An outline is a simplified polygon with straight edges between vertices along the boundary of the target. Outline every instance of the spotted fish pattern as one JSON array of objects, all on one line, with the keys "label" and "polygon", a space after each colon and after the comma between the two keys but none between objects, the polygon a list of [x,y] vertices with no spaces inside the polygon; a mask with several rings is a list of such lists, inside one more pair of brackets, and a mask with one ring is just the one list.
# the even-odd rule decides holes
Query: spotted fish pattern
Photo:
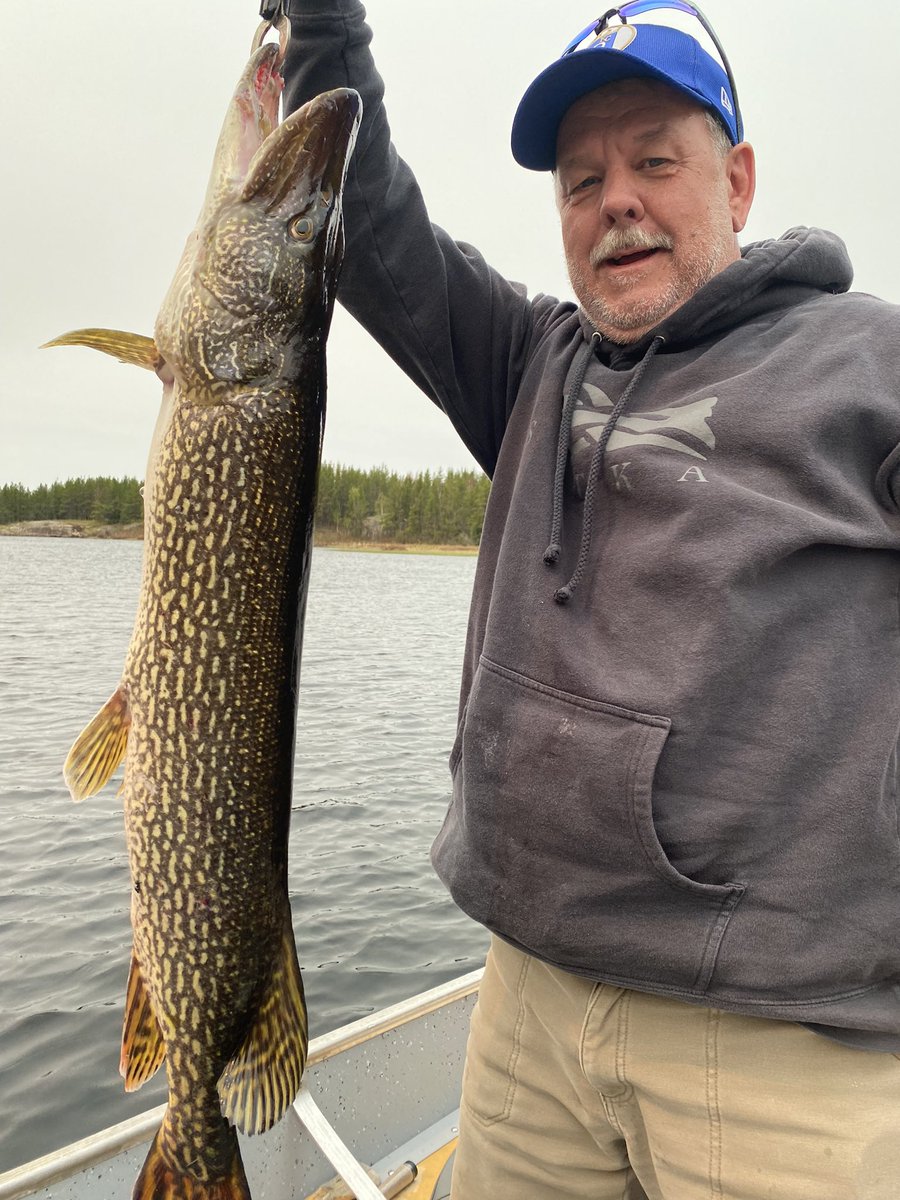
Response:
[{"label": "spotted fish pattern", "polygon": [[169,1089],[167,1112],[135,1187],[134,1197],[227,1200],[250,1197],[234,1127],[251,1134],[271,1128],[296,1096],[307,1052],[307,1020],[287,890],[287,858],[298,670],[311,548],[315,490],[324,419],[324,348],[342,250],[340,194],[360,115],[360,97],[345,88],[317,98],[278,126],[281,48],[268,44],[256,49],[239,82],[220,139],[206,201],[157,320],[154,340],[116,331],[80,330],[51,344],[86,344],[158,372],[165,388],[145,485],[144,567],[138,612],[120,686],[72,747],[64,772],[75,800],[97,793],[125,758],[122,789],[132,880],[133,951],[127,991],[120,1067],[129,1090],[139,1087],[166,1061]]}]

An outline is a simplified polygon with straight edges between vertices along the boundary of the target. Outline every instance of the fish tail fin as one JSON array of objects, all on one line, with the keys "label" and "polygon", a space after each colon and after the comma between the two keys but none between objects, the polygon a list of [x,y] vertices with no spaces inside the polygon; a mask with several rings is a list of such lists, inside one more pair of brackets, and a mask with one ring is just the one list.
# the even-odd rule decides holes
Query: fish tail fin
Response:
[{"label": "fish tail fin", "polygon": [[64,776],[74,801],[78,802],[95,794],[107,783],[123,759],[131,720],[128,702],[124,688],[120,686],[76,739],[68,755],[64,767]]},{"label": "fish tail fin", "polygon": [[140,366],[158,372],[163,363],[163,358],[153,339],[142,335],[115,330],[99,328],[86,328],[68,332],[43,344],[40,348],[77,345],[84,346],[104,352],[127,364]]},{"label": "fish tail fin", "polygon": [[252,1200],[235,1132],[228,1130],[229,1139],[233,1146],[229,1164],[222,1174],[201,1179],[173,1164],[166,1153],[166,1131],[167,1113],[150,1149],[133,1189],[132,1200]]},{"label": "fish tail fin", "polygon": [[308,1045],[308,1019],[288,900],[285,894],[279,947],[253,1023],[244,1041],[223,1071],[217,1085],[223,1115],[242,1132],[252,1134],[266,1131],[278,1121],[296,1097],[306,1060]]}]

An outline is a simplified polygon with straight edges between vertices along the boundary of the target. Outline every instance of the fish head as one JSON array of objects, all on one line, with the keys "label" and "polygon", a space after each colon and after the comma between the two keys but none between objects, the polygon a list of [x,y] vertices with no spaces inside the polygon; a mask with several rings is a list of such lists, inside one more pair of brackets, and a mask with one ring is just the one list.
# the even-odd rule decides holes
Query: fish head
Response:
[{"label": "fish head", "polygon": [[298,348],[311,333],[323,343],[328,328],[343,251],[341,193],[361,116],[362,102],[355,90],[340,88],[317,96],[278,125],[272,123],[273,101],[277,113],[276,47],[264,45],[251,59],[239,83],[220,140],[203,211],[156,322],[156,344],[177,377],[191,389],[209,389],[290,378],[299,371]]},{"label": "fish head", "polygon": [[258,333],[293,339],[321,326],[325,314],[331,311],[344,248],[341,202],[344,179],[361,114],[361,99],[354,90],[338,89],[316,97],[277,127],[255,155],[237,201],[221,210],[200,271],[201,281],[216,292],[229,311],[258,318]]}]

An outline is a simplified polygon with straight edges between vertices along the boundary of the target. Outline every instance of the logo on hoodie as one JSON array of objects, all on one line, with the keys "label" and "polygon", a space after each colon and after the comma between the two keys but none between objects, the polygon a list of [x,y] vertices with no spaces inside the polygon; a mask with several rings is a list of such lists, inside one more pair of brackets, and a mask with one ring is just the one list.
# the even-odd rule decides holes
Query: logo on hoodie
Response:
[{"label": "logo on hoodie", "polygon": [[[717,442],[708,421],[719,398],[710,397],[649,412],[631,413],[626,411],[617,421],[606,448],[607,456],[625,448],[640,446],[659,447],[705,461]],[[583,496],[591,460],[599,438],[615,405],[601,388],[586,382],[573,417],[571,441],[571,462],[577,493]]]}]

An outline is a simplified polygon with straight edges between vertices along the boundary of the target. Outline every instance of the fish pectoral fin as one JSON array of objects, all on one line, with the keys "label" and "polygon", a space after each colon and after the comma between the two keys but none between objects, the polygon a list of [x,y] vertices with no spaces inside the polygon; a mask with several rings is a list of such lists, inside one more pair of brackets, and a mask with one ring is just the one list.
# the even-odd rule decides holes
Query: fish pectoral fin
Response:
[{"label": "fish pectoral fin", "polygon": [[129,706],[124,687],[120,686],[78,737],[69,752],[64,767],[64,776],[74,801],[79,802],[97,793],[108,782],[124,757],[131,719]]},{"label": "fish pectoral fin", "polygon": [[244,1134],[265,1132],[278,1121],[293,1101],[297,1093],[306,1059],[308,1044],[308,1023],[302,983],[290,915],[289,903],[285,895],[283,925],[278,953],[254,1020],[240,1048],[225,1067],[217,1085],[223,1115]]},{"label": "fish pectoral fin", "polygon": [[129,1092],[137,1090],[156,1073],[165,1058],[165,1045],[160,1027],[151,1005],[150,996],[134,951],[132,955],[127,987],[120,1062],[119,1070],[125,1080],[125,1090]]},{"label": "fish pectoral fin", "polygon": [[164,364],[164,359],[152,338],[128,332],[99,328],[86,328],[68,332],[43,344],[40,348],[78,345],[96,349],[117,358],[121,362],[146,368],[159,374]]}]

